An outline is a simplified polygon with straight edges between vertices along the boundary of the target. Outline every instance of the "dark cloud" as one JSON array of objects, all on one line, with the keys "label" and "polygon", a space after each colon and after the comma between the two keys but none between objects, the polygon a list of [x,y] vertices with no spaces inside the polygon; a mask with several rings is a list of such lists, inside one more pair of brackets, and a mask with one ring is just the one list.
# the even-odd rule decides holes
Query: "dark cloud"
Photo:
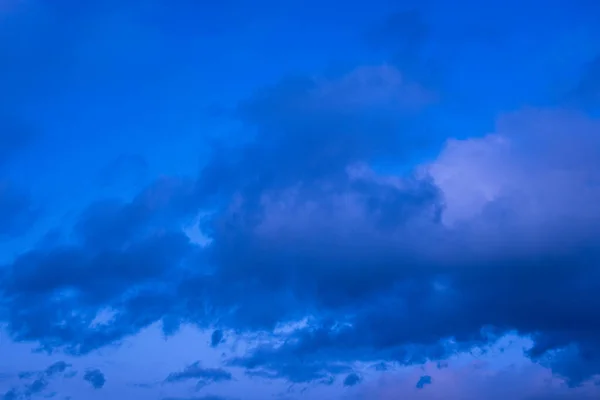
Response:
[{"label": "dark cloud", "polygon": [[243,367],[247,370],[246,374],[251,377],[270,379],[282,379],[290,382],[294,384],[305,384],[314,382],[320,384],[331,385],[334,381],[337,375],[351,372],[351,367],[340,363],[316,361],[312,361],[304,362],[301,358],[290,355],[274,354],[270,349],[265,349],[264,354],[259,351],[247,357],[234,358],[228,361],[230,365],[234,366]]},{"label": "dark cloud", "polygon": [[448,368],[448,362],[444,361],[438,361],[437,364],[437,368],[440,369]]},{"label": "dark cloud", "polygon": [[386,363],[384,362],[380,362],[374,365],[374,369],[377,371],[386,371],[391,367]]},{"label": "dark cloud", "polygon": [[89,369],[91,370],[87,370],[84,374],[83,379],[91,384],[94,389],[100,389],[104,387],[106,380],[104,375],[100,370],[96,369]]},{"label": "dark cloud", "polygon": [[71,369],[72,365],[67,363],[63,361],[58,361],[48,366],[44,371],[23,371],[18,374],[19,379],[28,379],[33,377],[44,378],[42,377],[51,378],[58,376],[56,375],[62,374],[66,376],[65,372],[70,369]]},{"label": "dark cloud", "polygon": [[171,373],[165,380],[165,382],[174,383],[181,382],[193,379],[198,381],[197,388],[203,387],[211,383],[215,383],[227,381],[231,381],[233,378],[231,373],[221,368],[203,368],[199,362],[195,362],[187,366],[182,371]]},{"label": "dark cloud", "polygon": [[[228,361],[228,365],[244,367],[251,376],[287,380],[293,383],[330,382],[338,375],[352,374],[355,361],[412,364],[441,359],[474,346],[485,346],[511,330],[533,338],[535,345],[528,356],[548,365],[575,385],[599,372],[599,300],[598,251],[600,183],[600,123],[583,115],[559,110],[528,110],[500,119],[495,135],[447,143],[436,161],[404,174],[390,172],[389,165],[406,167],[415,151],[439,145],[439,136],[413,129],[431,98],[428,92],[407,80],[392,66],[362,68],[333,80],[303,79],[287,81],[259,93],[238,107],[239,117],[253,134],[243,146],[218,149],[195,180],[161,179],[130,202],[99,202],[90,206],[76,224],[73,244],[33,250],[18,257],[8,268],[2,287],[7,329],[15,340],[39,342],[44,349],[62,349],[78,355],[115,342],[159,320],[173,333],[180,322],[232,330],[243,335],[260,332],[274,339]],[[193,379],[209,382],[232,379],[227,371],[192,365],[166,379],[171,382]],[[206,245],[193,245],[181,230],[203,210],[200,228],[212,240]],[[92,325],[99,312],[108,308],[114,313],[104,324]],[[274,329],[293,322],[285,334]]]},{"label": "dark cloud", "polygon": [[[95,203],[84,212],[75,230],[77,241],[72,244],[55,247],[34,249],[17,258],[9,269],[2,287],[5,299],[9,302],[7,318],[14,339],[39,341],[43,349],[63,348],[74,354],[84,353],[113,342],[155,321],[133,311],[140,306],[143,313],[147,313],[150,302],[157,298],[156,284],[150,294],[144,289],[149,285],[166,281],[165,273],[172,279],[179,264],[192,249],[186,235],[168,228],[165,221],[176,226],[174,209],[181,210],[172,204],[183,205],[170,192],[180,185],[174,181],[161,181],[151,186],[130,203],[108,202]],[[110,324],[98,329],[90,326],[101,307],[111,305],[117,311]],[[152,318],[160,318],[171,306],[161,297],[173,287],[167,287],[155,303],[157,315]],[[68,291],[72,296],[60,296]],[[68,324],[58,323],[66,319]]]},{"label": "dark cloud", "polygon": [[2,400],[16,400],[29,399],[32,397],[43,393],[48,387],[49,382],[43,378],[39,378],[28,384],[27,384],[20,390],[16,388],[13,388],[6,392],[2,395]]},{"label": "dark cloud", "polygon": [[37,373],[38,372],[30,371],[21,371],[23,372],[19,372],[18,375],[19,379],[28,379],[36,375]]},{"label": "dark cloud", "polygon": [[11,389],[4,393],[4,394],[2,397],[3,400],[17,400],[19,397],[19,395],[16,389]]},{"label": "dark cloud", "polygon": [[218,330],[214,330],[211,336],[211,345],[212,347],[216,347],[224,341],[224,335],[222,330],[216,329]]},{"label": "dark cloud", "polygon": [[25,392],[25,396],[28,397],[35,395],[42,392],[43,391],[48,387],[48,381],[42,378],[38,379],[37,379],[30,384],[26,386]]},{"label": "dark cloud", "polygon": [[432,384],[432,380],[431,376],[427,375],[425,375],[420,377],[416,385],[417,390],[418,389],[422,389],[427,385],[428,385]]},{"label": "dark cloud", "polygon": [[63,361],[58,361],[46,368],[45,373],[46,375],[51,377],[57,374],[64,373],[67,369],[71,367],[71,364],[69,364]]},{"label": "dark cloud", "polygon": [[361,382],[361,377],[355,373],[350,373],[352,374],[347,375],[343,383],[344,386],[354,386]]}]

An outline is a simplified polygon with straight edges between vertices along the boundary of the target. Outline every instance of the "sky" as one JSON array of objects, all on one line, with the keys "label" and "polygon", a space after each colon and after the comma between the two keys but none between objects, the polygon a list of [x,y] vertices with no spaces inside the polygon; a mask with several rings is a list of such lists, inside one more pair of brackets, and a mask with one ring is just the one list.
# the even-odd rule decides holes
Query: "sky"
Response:
[{"label": "sky", "polygon": [[600,398],[600,24],[600,3],[593,0],[428,0],[411,2],[375,0],[226,0],[211,2],[188,0],[0,0],[0,400],[54,399],[59,400],[313,400],[588,400]]}]

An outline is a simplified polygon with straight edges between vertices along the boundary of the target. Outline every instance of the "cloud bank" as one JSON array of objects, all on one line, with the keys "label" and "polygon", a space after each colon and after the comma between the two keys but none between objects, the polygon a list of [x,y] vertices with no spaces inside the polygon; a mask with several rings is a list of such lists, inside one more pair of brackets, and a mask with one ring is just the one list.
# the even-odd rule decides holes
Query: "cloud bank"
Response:
[{"label": "cloud bank", "polygon": [[[600,229],[600,120],[569,108],[530,108],[498,115],[494,132],[472,132],[459,139],[447,139],[446,133],[419,129],[438,100],[436,95],[404,75],[394,64],[359,67],[337,78],[303,78],[286,80],[260,91],[238,105],[234,114],[247,133],[237,145],[219,144],[196,177],[160,177],[130,201],[108,199],[93,203],[81,214],[68,239],[54,246],[35,248],[20,255],[2,270],[0,316],[13,340],[35,342],[41,350],[83,355],[117,343],[160,320],[166,335],[174,334],[182,323],[214,330],[210,344],[217,347],[226,335],[266,335],[271,338],[226,361],[229,366],[244,368],[249,376],[282,379],[295,383],[331,384],[340,375],[344,386],[356,386],[362,378],[353,368],[360,362],[387,362],[406,366],[445,359],[456,353],[492,343],[510,331],[534,341],[527,357],[549,368],[571,386],[581,386],[600,372],[600,287],[598,238]],[[0,190],[0,236],[24,225],[19,216],[26,202]],[[192,365],[167,377],[169,383],[193,378],[203,384],[234,379],[228,371]],[[424,374],[410,384],[427,394],[437,386],[439,378]],[[95,388],[103,388],[106,379],[100,370],[88,370],[83,377]],[[200,220],[197,227],[208,240],[200,245],[186,234],[190,222]],[[440,150],[438,155],[413,167],[415,154]],[[26,390],[37,393],[44,389],[44,380],[36,380]]]}]

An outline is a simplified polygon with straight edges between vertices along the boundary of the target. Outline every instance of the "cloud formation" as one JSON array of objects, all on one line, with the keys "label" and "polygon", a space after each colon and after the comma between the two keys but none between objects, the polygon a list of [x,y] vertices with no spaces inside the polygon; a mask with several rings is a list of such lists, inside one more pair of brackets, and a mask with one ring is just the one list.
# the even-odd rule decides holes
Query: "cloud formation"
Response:
[{"label": "cloud formation", "polygon": [[[0,325],[6,357],[0,382],[4,400],[39,398],[159,398],[187,400],[263,399],[277,392],[280,398],[368,399],[565,400],[598,398],[600,371],[600,249],[600,141],[597,1],[510,0],[407,3],[399,10],[387,0],[368,3],[331,1],[230,0],[202,6],[192,1],[32,1],[0,0],[0,119]],[[499,353],[508,334],[528,343],[505,359],[496,354],[466,366],[455,360],[466,355]]]},{"label": "cloud formation", "polygon": [[400,370],[387,373],[358,387],[355,393],[351,394],[348,398],[354,400],[365,400],[373,398],[384,400],[392,400],[401,397],[418,400],[437,400],[458,398],[468,400],[477,400],[483,398],[492,400],[509,398],[519,400],[561,400],[592,399],[597,397],[600,388],[592,383],[573,389],[566,386],[563,381],[552,376],[552,372],[536,364],[525,363],[498,365],[493,356],[485,359],[464,363],[460,365],[453,364],[450,368],[441,369],[426,367],[432,382],[423,388],[415,387],[415,381],[424,382],[419,376],[423,371]]},{"label": "cloud formation", "polygon": [[14,386],[2,395],[2,400],[9,400],[30,399],[31,397],[43,394],[46,397],[53,397],[56,393],[48,390],[53,380],[60,378],[72,378],[76,375],[76,371],[72,369],[72,365],[62,361],[57,361],[43,370],[33,371],[23,371],[18,373],[19,383],[22,387]]},{"label": "cloud formation", "polygon": [[187,366],[181,371],[171,373],[164,381],[168,383],[176,383],[191,380],[197,380],[197,389],[201,388],[211,383],[215,383],[227,381],[231,381],[233,378],[231,373],[221,368],[203,368],[198,360],[197,361]]},{"label": "cloud formation", "polygon": [[[549,367],[576,387],[600,373],[598,248],[595,244],[600,234],[600,120],[570,109],[533,108],[499,116],[494,133],[475,132],[467,138],[444,140],[441,132],[426,133],[418,127],[437,98],[391,65],[361,67],[339,77],[287,80],[261,91],[238,105],[237,116],[251,135],[237,146],[218,146],[198,176],[189,179],[161,178],[129,202],[107,201],[92,203],[78,219],[71,242],[22,254],[9,267],[2,283],[3,317],[14,340],[37,342],[44,350],[64,350],[78,356],[117,342],[160,320],[166,333],[173,333],[182,322],[213,330],[212,345],[222,342],[224,329],[244,335],[263,332],[273,339],[227,361],[229,365],[245,368],[250,376],[329,384],[342,373],[347,387],[359,383],[352,367],[357,362],[393,362],[406,365],[444,359],[455,353],[486,344],[513,330],[535,341],[527,356]],[[193,365],[166,378],[169,383],[193,378],[205,382],[232,380],[230,372]],[[191,242],[183,229],[201,214],[199,228],[210,240],[202,245]],[[416,152],[443,148],[435,160],[407,169]],[[105,385],[101,371],[88,371],[84,377],[96,387]],[[297,326],[285,333],[273,333],[291,322]],[[103,323],[95,323],[102,311],[111,314]],[[416,386],[433,383],[424,376]]]},{"label": "cloud formation", "polygon": [[99,389],[103,388],[106,382],[105,376],[100,370],[96,369],[90,369],[85,372],[83,378],[85,381],[89,382],[91,386],[95,389]]},{"label": "cloud formation", "polygon": [[418,389],[423,389],[426,385],[430,385],[432,384],[432,380],[431,376],[427,375],[423,375],[425,376],[421,376],[417,382],[416,387]]},{"label": "cloud formation", "polygon": [[354,386],[358,384],[361,380],[360,376],[359,375],[355,373],[352,373],[347,375],[343,382],[344,386]]},{"label": "cloud formation", "polygon": [[220,343],[224,342],[224,335],[222,330],[218,329],[214,330],[211,336],[211,347],[217,347]]}]

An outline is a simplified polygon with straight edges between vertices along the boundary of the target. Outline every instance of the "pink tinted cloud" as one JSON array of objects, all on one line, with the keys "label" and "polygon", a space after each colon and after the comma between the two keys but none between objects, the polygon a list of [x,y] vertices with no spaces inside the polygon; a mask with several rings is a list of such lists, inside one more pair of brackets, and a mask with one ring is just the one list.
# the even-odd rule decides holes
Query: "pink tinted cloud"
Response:
[{"label": "pink tinted cloud", "polygon": [[[372,382],[366,384],[356,393],[348,398],[354,400],[370,399],[387,400],[507,400],[589,400],[600,398],[600,387],[589,383],[579,388],[569,389],[565,383],[559,379],[552,377],[551,371],[536,364],[514,365],[500,369],[484,362],[477,362],[464,366],[452,366],[442,369],[438,369],[433,366],[428,366],[424,371],[416,369],[408,372],[391,372]],[[432,377],[432,383],[419,390],[416,386],[419,378],[426,374]]]},{"label": "pink tinted cloud", "polygon": [[449,140],[437,160],[427,167],[428,172],[443,192],[446,203],[444,222],[449,225],[476,219],[492,206],[501,202],[505,205],[518,204],[512,211],[521,222],[531,226],[569,219],[577,221],[600,220],[600,214],[596,205],[600,200],[600,121],[573,111],[557,109],[526,109],[499,117],[496,130],[493,134],[461,140]]}]

